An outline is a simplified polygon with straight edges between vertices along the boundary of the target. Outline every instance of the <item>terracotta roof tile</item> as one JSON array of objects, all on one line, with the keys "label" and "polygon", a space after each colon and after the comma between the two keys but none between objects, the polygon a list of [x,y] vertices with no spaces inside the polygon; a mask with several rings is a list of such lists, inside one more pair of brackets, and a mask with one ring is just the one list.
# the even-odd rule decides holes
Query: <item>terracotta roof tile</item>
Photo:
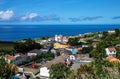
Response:
[{"label": "terracotta roof tile", "polygon": [[47,68],[51,67],[52,64],[55,64],[60,62],[64,63],[66,61],[64,61],[66,57],[65,55],[62,55],[48,62],[43,65],[44,66],[49,67]]},{"label": "terracotta roof tile", "polygon": [[108,48],[109,51],[116,51],[116,49],[114,48]]},{"label": "terracotta roof tile", "polygon": [[4,56],[6,57],[6,58],[12,61],[13,60],[14,60],[16,59],[12,56],[8,54]]}]

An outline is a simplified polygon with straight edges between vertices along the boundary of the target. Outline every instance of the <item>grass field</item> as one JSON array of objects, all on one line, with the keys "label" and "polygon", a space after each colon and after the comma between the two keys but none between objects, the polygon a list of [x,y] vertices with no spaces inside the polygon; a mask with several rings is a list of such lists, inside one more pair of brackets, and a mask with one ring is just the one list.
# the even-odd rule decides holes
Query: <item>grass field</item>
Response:
[{"label": "grass field", "polygon": [[0,40],[0,50],[12,50],[13,48],[14,43],[12,42],[1,42]]}]

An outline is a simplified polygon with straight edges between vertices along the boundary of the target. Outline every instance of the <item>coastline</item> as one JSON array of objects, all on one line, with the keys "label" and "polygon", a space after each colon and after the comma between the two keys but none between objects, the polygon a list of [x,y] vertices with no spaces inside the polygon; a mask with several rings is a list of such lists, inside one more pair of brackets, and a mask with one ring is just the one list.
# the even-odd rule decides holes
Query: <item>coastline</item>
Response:
[{"label": "coastline", "polygon": [[[112,30],[116,28],[120,28],[120,25],[26,25],[28,26],[24,25],[22,25],[16,26],[18,25],[2,26],[0,25],[1,30],[0,33],[0,41],[15,41],[24,39],[29,38],[33,39],[45,37],[53,37],[57,34],[60,34],[66,36],[73,36],[86,33],[91,32],[93,33],[106,31],[108,30]],[[5,28],[2,28],[3,27]]]}]

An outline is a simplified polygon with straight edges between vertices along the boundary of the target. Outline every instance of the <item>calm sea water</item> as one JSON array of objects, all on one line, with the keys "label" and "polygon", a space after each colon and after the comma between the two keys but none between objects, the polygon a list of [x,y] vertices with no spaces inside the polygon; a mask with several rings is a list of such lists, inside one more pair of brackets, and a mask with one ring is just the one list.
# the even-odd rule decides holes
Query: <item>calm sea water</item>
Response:
[{"label": "calm sea water", "polygon": [[34,38],[46,36],[54,36],[55,34],[70,35],[74,35],[81,34],[89,32],[98,32],[102,31],[111,30],[116,28],[120,28],[120,25],[0,25],[0,40],[5,41],[14,41],[26,38]]}]

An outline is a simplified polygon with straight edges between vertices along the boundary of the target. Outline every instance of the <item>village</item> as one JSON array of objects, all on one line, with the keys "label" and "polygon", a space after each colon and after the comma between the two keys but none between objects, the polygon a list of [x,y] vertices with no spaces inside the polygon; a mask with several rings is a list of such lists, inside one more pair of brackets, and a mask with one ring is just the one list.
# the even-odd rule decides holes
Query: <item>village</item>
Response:
[{"label": "village", "polygon": [[[60,62],[66,64],[67,67],[70,67],[71,70],[77,70],[80,66],[81,65],[88,64],[94,61],[95,61],[93,56],[91,56],[90,52],[97,47],[97,45],[101,42],[101,38],[104,36],[104,32],[94,33],[88,32],[90,33],[80,34],[75,36],[71,36],[55,35],[54,37],[50,37],[46,39],[38,40],[35,42],[43,46],[42,48],[38,49],[37,48],[29,51],[26,53],[25,54],[21,53],[15,53],[15,55],[12,55],[6,54],[5,57],[9,64],[10,62],[14,63],[18,68],[18,73],[15,75],[17,76],[21,79],[26,79],[30,78],[30,79],[38,77],[41,79],[49,79],[50,75],[49,70],[51,66],[52,65]],[[120,63],[120,61],[117,57],[116,59],[117,51],[116,47],[120,47],[120,43],[119,43],[114,46],[110,46],[105,48],[104,50],[105,56],[106,54],[106,59],[111,62],[116,62]],[[114,34],[115,32],[115,30],[110,30],[106,32],[109,34]],[[78,45],[76,42],[74,45],[73,41],[78,41]],[[75,38],[76,38],[76,40],[72,40]]]}]

